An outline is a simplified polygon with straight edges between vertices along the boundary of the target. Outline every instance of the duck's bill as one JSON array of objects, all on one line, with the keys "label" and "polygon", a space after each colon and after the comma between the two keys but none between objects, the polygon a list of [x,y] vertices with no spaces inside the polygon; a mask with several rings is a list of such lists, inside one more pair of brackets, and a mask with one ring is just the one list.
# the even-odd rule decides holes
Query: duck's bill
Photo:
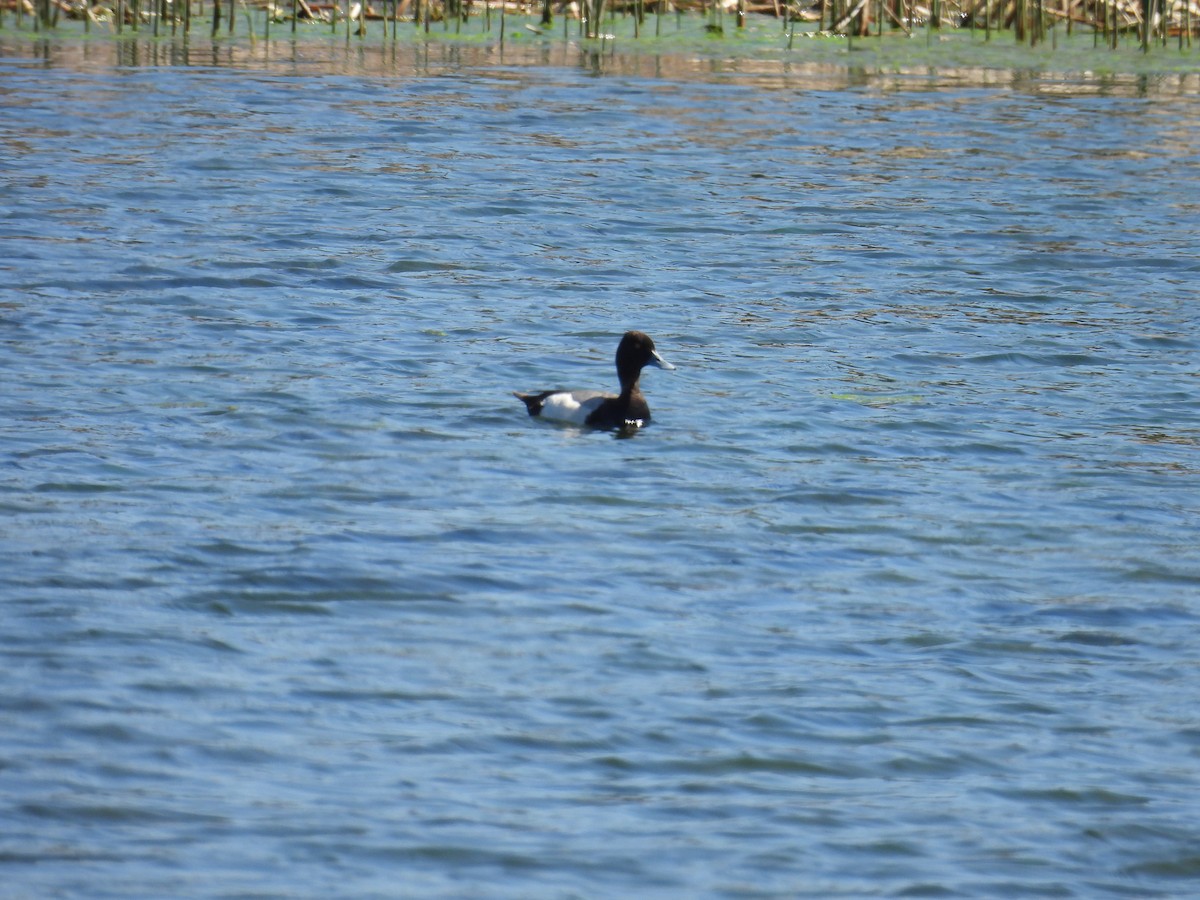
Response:
[{"label": "duck's bill", "polygon": [[656,351],[651,351],[651,360],[649,364],[665,370],[674,370],[676,367],[662,358]]}]

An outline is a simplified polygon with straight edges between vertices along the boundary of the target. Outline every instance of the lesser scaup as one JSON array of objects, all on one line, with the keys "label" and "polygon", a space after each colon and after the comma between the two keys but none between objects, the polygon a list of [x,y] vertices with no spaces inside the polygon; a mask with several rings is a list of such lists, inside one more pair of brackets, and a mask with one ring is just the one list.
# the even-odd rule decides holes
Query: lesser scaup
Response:
[{"label": "lesser scaup", "polygon": [[668,370],[676,368],[659,355],[651,338],[640,331],[629,331],[622,338],[616,352],[616,366],[621,388],[620,395],[615,395],[597,391],[564,391],[558,390],[527,394],[513,393],[526,404],[530,416],[601,429],[634,428],[642,427],[650,421],[650,410],[638,384],[642,368],[649,365]]}]

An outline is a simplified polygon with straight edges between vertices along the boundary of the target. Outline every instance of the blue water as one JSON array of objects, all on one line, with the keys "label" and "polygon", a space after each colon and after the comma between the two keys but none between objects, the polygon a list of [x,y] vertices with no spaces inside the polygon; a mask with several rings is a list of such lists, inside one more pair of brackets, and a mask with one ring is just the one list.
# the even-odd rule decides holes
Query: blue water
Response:
[{"label": "blue water", "polygon": [[[127,45],[5,46],[0,72],[0,889],[2,897],[721,897],[948,896],[1185,897],[1200,890],[1200,315],[1200,130],[1194,85],[1025,73],[810,71],[615,60],[537,65],[402,46],[389,57],[279,43],[238,58],[230,51],[134,66]],[[531,421],[510,390],[612,386],[615,341],[636,326],[679,368],[643,377],[655,423],[629,439]]]}]

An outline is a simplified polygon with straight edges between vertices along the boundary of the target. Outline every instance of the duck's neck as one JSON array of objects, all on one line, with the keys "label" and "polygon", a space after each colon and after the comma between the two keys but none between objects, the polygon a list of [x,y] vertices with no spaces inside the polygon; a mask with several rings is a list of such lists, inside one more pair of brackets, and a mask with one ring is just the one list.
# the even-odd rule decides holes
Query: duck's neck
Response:
[{"label": "duck's neck", "polygon": [[640,376],[634,376],[630,381],[622,381],[621,391],[619,396],[622,401],[627,401],[639,392],[639,384]]}]

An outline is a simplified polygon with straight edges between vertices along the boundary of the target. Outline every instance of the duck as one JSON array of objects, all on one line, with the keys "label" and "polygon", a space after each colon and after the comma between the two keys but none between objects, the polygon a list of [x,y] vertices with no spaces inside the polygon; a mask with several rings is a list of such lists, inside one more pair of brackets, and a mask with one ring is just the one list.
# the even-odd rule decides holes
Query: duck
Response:
[{"label": "duck", "polygon": [[654,341],[644,332],[633,330],[625,333],[618,344],[615,361],[620,388],[619,395],[592,390],[575,391],[553,390],[529,393],[513,392],[516,397],[524,402],[530,416],[591,428],[606,430],[642,428],[651,421],[649,405],[638,387],[642,368],[651,366],[670,371],[676,369],[657,352]]}]

